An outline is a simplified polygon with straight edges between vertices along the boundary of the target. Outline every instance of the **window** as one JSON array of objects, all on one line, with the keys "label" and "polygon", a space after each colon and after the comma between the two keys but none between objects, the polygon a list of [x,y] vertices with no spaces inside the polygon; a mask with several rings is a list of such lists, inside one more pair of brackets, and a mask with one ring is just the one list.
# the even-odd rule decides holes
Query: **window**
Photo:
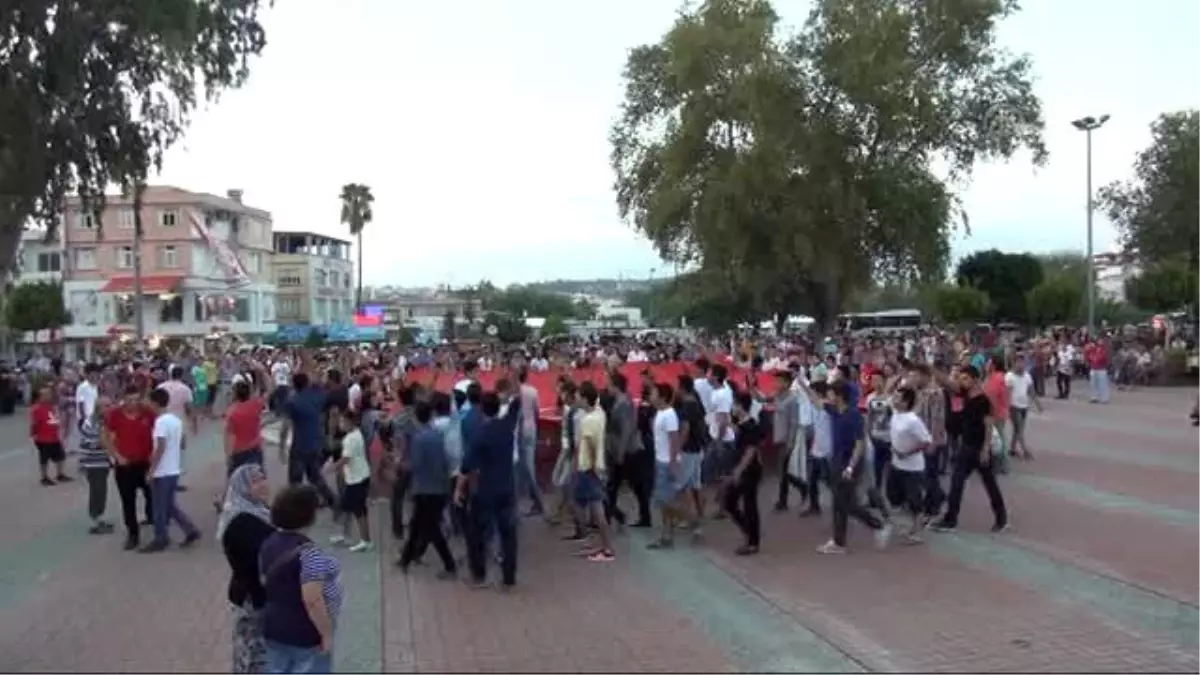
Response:
[{"label": "window", "polygon": [[117,228],[125,230],[134,229],[135,221],[133,208],[121,208],[117,210]]},{"label": "window", "polygon": [[81,229],[93,229],[95,224],[94,215],[89,213],[79,213],[77,220],[77,227]]},{"label": "window", "polygon": [[315,302],[315,315],[313,318],[313,322],[319,324],[324,324],[328,323],[328,311],[326,298],[318,298]]},{"label": "window", "polygon": [[52,272],[57,272],[61,271],[61,261],[60,254],[55,251],[50,253],[39,253],[37,259],[37,271],[41,273]]},{"label": "window", "polygon": [[133,247],[125,246],[117,248],[117,267],[121,269],[129,269],[133,267]]},{"label": "window", "polygon": [[161,295],[158,299],[159,304],[160,322],[163,324],[178,324],[183,322],[184,304],[182,295],[176,294]]},{"label": "window", "polygon": [[179,256],[176,246],[171,245],[167,245],[160,248],[160,266],[164,268],[177,268],[179,265]]},{"label": "window", "polygon": [[300,298],[290,297],[285,298],[279,298],[277,302],[277,314],[279,318],[298,319],[301,314],[301,305]]},{"label": "window", "polygon": [[344,289],[350,289],[352,285],[352,273],[346,273],[344,280]]},{"label": "window", "polygon": [[177,225],[179,217],[178,211],[173,210],[165,210],[160,213],[160,222],[163,227],[172,227]]},{"label": "window", "polygon": [[121,294],[114,297],[113,305],[117,324],[130,324],[134,323],[136,319],[135,315],[136,311],[134,301],[134,296],[131,294]]},{"label": "window", "polygon": [[329,274],[328,280],[330,288],[334,288],[335,289],[339,287],[339,275],[337,271],[331,271],[327,274]]},{"label": "window", "polygon": [[74,268],[77,270],[95,270],[97,267],[96,252],[96,248],[79,248],[74,250]]},{"label": "window", "polygon": [[201,322],[250,322],[250,301],[248,297],[242,296],[215,294],[211,295],[198,294],[195,298],[194,305],[194,312],[195,320]]},{"label": "window", "polygon": [[263,257],[261,253],[254,252],[250,254],[250,263],[249,267],[252,273],[257,274],[261,274],[263,271]]},{"label": "window", "polygon": [[328,280],[328,273],[324,270],[316,270],[316,285],[320,288],[326,288]]}]

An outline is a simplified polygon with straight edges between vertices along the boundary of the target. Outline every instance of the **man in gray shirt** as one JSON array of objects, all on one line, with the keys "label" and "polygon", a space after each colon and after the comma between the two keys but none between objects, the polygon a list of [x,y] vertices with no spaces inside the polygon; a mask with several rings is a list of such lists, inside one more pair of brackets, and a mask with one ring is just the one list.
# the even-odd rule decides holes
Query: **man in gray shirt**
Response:
[{"label": "man in gray shirt", "polygon": [[623,525],[628,521],[617,502],[622,483],[628,483],[637,500],[639,513],[637,522],[632,526],[642,528],[651,526],[651,513],[649,500],[653,473],[653,452],[644,448],[638,424],[638,411],[628,393],[627,379],[621,371],[614,370],[609,373],[608,391],[613,397],[612,411],[607,421],[605,445],[608,456],[609,477],[606,488],[606,517]]},{"label": "man in gray shirt", "polygon": [[[792,389],[793,376],[790,371],[782,371],[777,374],[779,382],[779,393],[774,400],[776,404],[772,427],[773,431],[772,442],[780,461],[778,495],[774,510],[779,511],[786,511],[788,507],[788,499],[790,483],[787,469],[791,453],[797,450],[797,440],[800,433],[799,416],[800,412],[798,396]],[[806,451],[806,447],[801,446],[798,451]]]}]

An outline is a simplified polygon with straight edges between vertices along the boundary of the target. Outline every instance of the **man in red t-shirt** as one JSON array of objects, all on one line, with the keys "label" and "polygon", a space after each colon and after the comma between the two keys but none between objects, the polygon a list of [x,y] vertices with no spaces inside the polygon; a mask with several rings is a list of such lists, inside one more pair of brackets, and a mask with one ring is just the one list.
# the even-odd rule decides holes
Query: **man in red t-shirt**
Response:
[{"label": "man in red t-shirt", "polygon": [[[64,472],[64,464],[66,456],[62,443],[61,422],[57,408],[53,402],[54,390],[50,387],[45,387],[37,393],[37,400],[30,410],[30,434],[38,453],[38,460],[41,477],[40,481],[43,486],[51,486],[59,482],[67,482],[71,480]],[[56,465],[56,480],[49,478],[48,467],[51,462]]]},{"label": "man in red t-shirt", "polygon": [[1105,338],[1087,344],[1084,349],[1084,357],[1089,369],[1090,393],[1090,402],[1095,403],[1109,403],[1109,353]]},{"label": "man in red t-shirt", "polygon": [[156,416],[152,410],[144,404],[141,392],[137,385],[130,385],[126,389],[120,406],[110,410],[105,418],[104,446],[114,465],[114,475],[120,498],[124,523],[127,531],[125,550],[132,550],[138,548],[140,528],[137,518],[136,500],[138,489],[143,492],[145,507],[145,522],[152,522],[152,503],[148,475],[153,447],[153,428]]}]

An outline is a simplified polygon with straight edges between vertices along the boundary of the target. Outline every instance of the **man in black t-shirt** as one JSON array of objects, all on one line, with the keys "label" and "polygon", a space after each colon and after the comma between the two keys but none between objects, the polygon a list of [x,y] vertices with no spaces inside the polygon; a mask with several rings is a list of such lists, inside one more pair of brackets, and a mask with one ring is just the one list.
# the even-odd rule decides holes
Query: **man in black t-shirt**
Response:
[{"label": "man in black t-shirt", "polygon": [[964,398],[960,418],[961,445],[954,466],[946,513],[930,528],[936,531],[952,531],[956,529],[965,483],[973,472],[978,472],[988,496],[994,517],[992,532],[1000,532],[1008,528],[1008,518],[1005,504],[992,467],[992,453],[991,432],[993,425],[990,402],[982,388],[979,371],[974,366],[966,366],[960,372],[957,383],[947,379],[943,383],[947,388],[957,390]]}]

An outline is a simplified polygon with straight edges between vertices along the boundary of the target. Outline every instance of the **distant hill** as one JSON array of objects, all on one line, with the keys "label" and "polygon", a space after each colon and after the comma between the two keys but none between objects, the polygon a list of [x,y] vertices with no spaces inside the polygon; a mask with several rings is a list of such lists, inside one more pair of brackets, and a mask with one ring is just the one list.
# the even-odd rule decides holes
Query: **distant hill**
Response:
[{"label": "distant hill", "polygon": [[551,293],[572,294],[586,294],[602,298],[623,299],[627,293],[644,290],[650,287],[652,283],[661,281],[661,279],[637,278],[623,278],[621,279],[561,280],[546,281],[522,284],[523,287]]}]

